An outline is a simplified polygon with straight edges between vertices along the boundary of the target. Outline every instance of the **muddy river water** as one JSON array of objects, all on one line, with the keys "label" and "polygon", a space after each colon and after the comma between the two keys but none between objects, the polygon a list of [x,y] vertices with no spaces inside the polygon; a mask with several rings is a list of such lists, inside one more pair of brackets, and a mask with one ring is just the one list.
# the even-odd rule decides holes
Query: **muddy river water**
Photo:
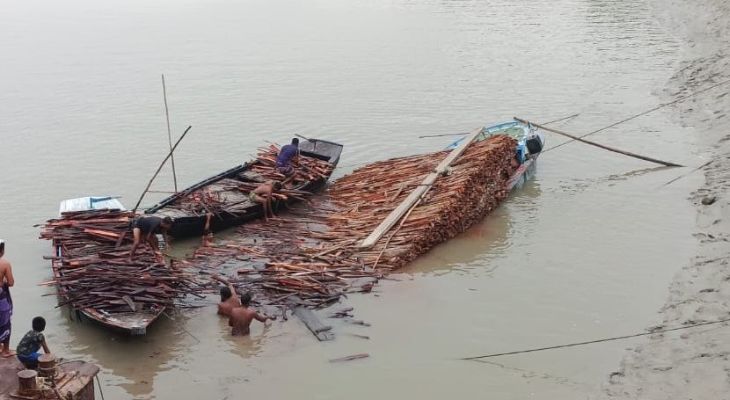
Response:
[{"label": "muddy river water", "polygon": [[[84,358],[99,364],[106,399],[237,399],[242,397],[324,399],[416,398],[589,399],[616,368],[629,341],[491,359],[490,363],[459,361],[459,357],[579,341],[638,332],[655,322],[672,276],[693,253],[694,212],[686,198],[702,177],[690,176],[667,186],[662,185],[682,173],[574,143],[543,154],[536,179],[509,198],[499,209],[468,232],[434,250],[376,287],[372,294],[350,296],[347,302],[371,328],[332,321],[338,340],[319,344],[298,320],[253,326],[250,338],[232,338],[212,306],[177,314],[156,324],[145,338],[124,338],[72,320],[57,307],[53,289],[36,285],[50,278],[49,265],[41,257],[51,252],[33,225],[55,216],[60,199],[90,195],[118,195],[131,207],[166,151],[167,141],[159,73],[166,73],[173,131],[179,135],[188,124],[194,126],[176,155],[179,180],[183,186],[248,159],[265,140],[286,142],[294,132],[346,144],[338,176],[370,161],[444,148],[450,137],[421,139],[417,136],[462,132],[516,116],[545,121],[579,113],[578,117],[555,125],[576,134],[589,131],[662,103],[658,95],[677,66],[681,45],[655,21],[653,9],[643,1],[583,0],[477,1],[395,0],[95,1],[28,1],[5,4],[0,15],[0,186],[0,231],[16,274],[13,347],[37,314],[48,319],[47,337],[52,350],[65,358]],[[703,150],[693,131],[674,124],[670,111],[660,111],[593,136],[598,141],[691,166],[703,163]],[[329,358],[369,352],[369,359],[331,365]],[[154,189],[171,190],[171,173],[165,170]],[[564,141],[559,136],[547,135],[550,146]],[[149,205],[164,195],[156,193],[144,202]],[[368,341],[348,334],[368,335]]]}]

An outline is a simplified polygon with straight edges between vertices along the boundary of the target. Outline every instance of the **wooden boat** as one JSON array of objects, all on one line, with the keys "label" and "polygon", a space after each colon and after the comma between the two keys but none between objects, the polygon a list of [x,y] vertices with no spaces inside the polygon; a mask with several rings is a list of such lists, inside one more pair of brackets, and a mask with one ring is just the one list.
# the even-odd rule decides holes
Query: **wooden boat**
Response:
[{"label": "wooden boat", "polygon": [[[249,197],[250,191],[266,180],[282,181],[285,177],[274,170],[274,164],[278,148],[271,146],[258,154],[258,158],[250,162],[232,168],[202,181],[163,200],[145,211],[146,214],[162,217],[171,217],[174,222],[168,233],[174,237],[183,237],[203,234],[207,214],[212,214],[210,230],[217,231],[241,224],[253,219],[261,218],[263,210],[261,204],[252,201]],[[339,161],[343,146],[339,144],[319,139],[306,139],[299,143],[299,164],[294,177],[276,197],[273,206],[275,210],[282,204],[295,202],[324,187],[332,172]]]},{"label": "wooden boat", "polygon": [[[77,314],[85,317],[107,328],[132,335],[145,335],[148,326],[158,319],[165,310],[165,306],[156,304],[151,307],[139,311],[122,313],[111,313],[104,310],[89,307],[74,309]],[[59,215],[69,212],[90,212],[104,210],[125,210],[124,205],[115,197],[83,197],[61,201],[59,209]],[[52,268],[54,276],[57,280],[63,276],[62,259],[64,255],[62,245],[59,241],[54,240],[55,256],[52,260]],[[77,295],[64,285],[57,285],[58,292],[62,302],[66,303]]]},{"label": "wooden boat", "polygon": [[[545,138],[543,134],[537,130],[534,126],[517,121],[511,121],[485,127],[480,135],[476,139],[477,141],[484,140],[493,135],[505,135],[514,138],[517,142],[515,159],[519,166],[510,178],[508,182],[508,190],[514,190],[520,188],[528,181],[533,178],[537,170],[537,160],[545,145]],[[453,149],[466,137],[462,137],[449,145],[446,149]]]}]

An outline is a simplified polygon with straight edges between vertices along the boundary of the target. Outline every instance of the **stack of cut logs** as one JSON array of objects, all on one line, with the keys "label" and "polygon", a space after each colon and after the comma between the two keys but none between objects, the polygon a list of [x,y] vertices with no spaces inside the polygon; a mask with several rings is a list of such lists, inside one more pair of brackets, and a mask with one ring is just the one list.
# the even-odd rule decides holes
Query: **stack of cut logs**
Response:
[{"label": "stack of cut logs", "polygon": [[256,160],[251,163],[250,171],[256,172],[259,183],[238,181],[234,179],[224,179],[220,181],[221,185],[215,189],[208,187],[193,192],[181,198],[168,207],[174,207],[196,215],[211,214],[218,217],[221,212],[233,214],[245,209],[248,204],[243,204],[239,201],[232,203],[224,199],[215,190],[238,191],[247,194],[255,189],[260,182],[269,181],[282,182],[287,179],[287,182],[274,196],[277,200],[286,200],[290,197],[299,200],[311,194],[298,189],[310,182],[320,180],[327,180],[333,171],[333,165],[325,161],[310,157],[301,156],[292,161],[293,171],[293,176],[288,178],[276,169],[276,160],[280,149],[272,144],[268,147],[259,149]]},{"label": "stack of cut logs", "polygon": [[64,213],[60,219],[48,220],[41,232],[41,238],[52,240],[60,250],[59,254],[51,257],[54,275],[53,283],[57,285],[61,298],[61,305],[67,304],[77,309],[94,309],[108,313],[157,311],[174,304],[175,300],[188,293],[193,293],[199,288],[192,276],[181,269],[171,268],[158,261],[156,254],[144,242],[138,248],[133,261],[128,261],[132,240],[129,225],[135,216],[131,211],[99,210]]},{"label": "stack of cut logs", "polygon": [[235,281],[241,288],[258,294],[259,303],[275,305],[290,304],[292,299],[307,306],[327,305],[349,291],[370,291],[374,282],[385,274],[408,263],[435,245],[453,237],[479,221],[507,196],[506,182],[515,170],[510,161],[514,158],[516,142],[507,136],[496,136],[487,140],[473,143],[453,164],[448,174],[439,178],[424,198],[371,249],[361,249],[357,245],[376,228],[392,210],[396,208],[447,155],[447,151],[376,162],[359,169],[335,182],[324,196],[307,208],[280,216],[265,223],[253,223],[240,227],[234,236],[197,250],[191,263],[211,272],[237,273]]}]

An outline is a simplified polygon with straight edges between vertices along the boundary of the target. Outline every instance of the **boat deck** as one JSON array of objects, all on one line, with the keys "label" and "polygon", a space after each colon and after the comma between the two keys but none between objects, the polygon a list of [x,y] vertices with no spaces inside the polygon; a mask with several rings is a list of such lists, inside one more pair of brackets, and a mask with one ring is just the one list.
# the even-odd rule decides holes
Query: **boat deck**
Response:
[{"label": "boat deck", "polygon": [[[63,398],[71,398],[79,400],[93,400],[95,397],[93,379],[99,372],[99,367],[93,364],[80,361],[61,362],[58,367],[59,372],[56,378],[57,384],[56,388]],[[32,399],[33,397],[18,396],[17,392],[18,388],[17,372],[25,368],[14,356],[9,358],[0,358],[0,400]],[[34,399],[56,399],[55,395],[51,390],[46,397],[40,396],[34,397]]]}]

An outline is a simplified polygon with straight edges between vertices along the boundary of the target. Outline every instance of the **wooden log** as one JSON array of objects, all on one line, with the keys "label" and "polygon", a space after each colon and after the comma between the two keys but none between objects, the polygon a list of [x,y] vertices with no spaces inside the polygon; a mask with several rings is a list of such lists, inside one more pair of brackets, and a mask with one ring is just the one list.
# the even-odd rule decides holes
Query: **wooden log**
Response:
[{"label": "wooden log", "polygon": [[56,357],[52,354],[41,354],[38,359],[38,375],[42,377],[53,377],[57,374],[56,365]]},{"label": "wooden log", "polygon": [[18,390],[18,394],[22,396],[35,396],[38,392],[37,379],[36,379],[38,375],[36,371],[27,369],[18,372],[17,374],[19,387]]}]

